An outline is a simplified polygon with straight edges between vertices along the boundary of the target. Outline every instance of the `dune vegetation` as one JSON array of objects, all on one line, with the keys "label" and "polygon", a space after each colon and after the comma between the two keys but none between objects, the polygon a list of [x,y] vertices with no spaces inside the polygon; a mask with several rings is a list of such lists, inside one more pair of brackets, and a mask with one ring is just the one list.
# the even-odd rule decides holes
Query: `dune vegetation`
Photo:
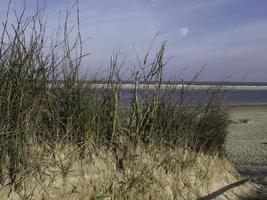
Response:
[{"label": "dune vegetation", "polygon": [[[83,50],[83,41],[80,33],[79,10],[76,4],[65,16],[65,20],[52,35],[47,35],[44,10],[39,9],[31,16],[25,16],[24,12],[18,13],[9,9],[1,27],[0,46],[0,199],[150,199],[198,199],[240,178],[235,170],[225,157],[224,147],[229,121],[229,117],[220,95],[219,88],[211,88],[204,91],[209,98],[191,105],[187,104],[189,87],[185,86],[180,90],[180,98],[175,100],[174,95],[177,91],[171,87],[172,93],[167,93],[161,87],[163,80],[163,69],[167,67],[164,58],[165,42],[152,60],[149,52],[136,64],[137,69],[133,74],[134,87],[130,106],[124,107],[120,104],[121,79],[117,53],[113,55],[110,62],[110,71],[107,84],[100,88],[95,86],[97,79],[89,80],[79,74],[83,59],[87,55]],[[72,12],[77,13],[75,30],[69,27],[69,17]],[[14,12],[16,21],[11,23],[9,19]],[[153,89],[147,89],[150,84],[156,85]]]}]

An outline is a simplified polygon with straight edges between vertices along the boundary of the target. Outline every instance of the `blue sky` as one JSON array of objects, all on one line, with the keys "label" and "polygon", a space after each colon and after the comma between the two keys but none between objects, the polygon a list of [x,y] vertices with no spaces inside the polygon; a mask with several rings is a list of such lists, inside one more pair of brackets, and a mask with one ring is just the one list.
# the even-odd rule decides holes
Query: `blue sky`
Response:
[{"label": "blue sky", "polygon": [[[156,32],[160,31],[165,33],[157,37],[151,52],[156,52],[162,42],[167,40],[166,58],[173,57],[165,70],[165,79],[175,79],[182,70],[187,67],[183,75],[183,79],[190,79],[193,73],[197,72],[206,63],[206,67],[199,80],[217,81],[229,76],[228,81],[239,81],[245,76],[244,81],[267,81],[267,0],[130,0],[80,0],[81,29],[83,38],[90,38],[85,45],[86,51],[90,53],[83,66],[85,70],[105,72],[113,51],[119,51],[122,58],[128,59],[122,70],[126,79],[129,75],[135,60],[134,46],[142,59],[152,39]],[[58,11],[63,11],[75,2],[71,0],[49,0],[43,1],[39,0],[40,5],[45,2],[48,15],[48,27],[56,27]],[[31,13],[37,1],[33,0],[26,0],[28,8],[27,14]],[[0,9],[0,16],[2,19],[8,0],[0,0],[2,5]],[[24,0],[14,0],[13,7],[21,8]]]}]

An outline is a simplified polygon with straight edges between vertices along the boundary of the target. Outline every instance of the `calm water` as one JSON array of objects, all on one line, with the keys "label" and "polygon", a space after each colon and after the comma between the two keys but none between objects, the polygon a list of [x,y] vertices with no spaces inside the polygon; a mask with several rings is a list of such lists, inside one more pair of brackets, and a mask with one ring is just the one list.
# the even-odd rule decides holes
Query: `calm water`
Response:
[{"label": "calm water", "polygon": [[[230,91],[224,92],[220,95],[224,98],[225,103],[231,105],[239,105],[260,104],[267,104],[267,90],[234,90]],[[200,90],[193,90],[195,91],[190,91],[187,96],[187,101],[185,101],[189,104],[193,104],[200,101],[205,101],[209,95],[206,93]],[[126,106],[130,105],[133,92],[133,90],[129,89],[122,89],[120,93],[121,105]],[[175,92],[170,90],[166,90],[164,94],[166,102],[172,98],[172,101],[179,101],[181,94],[180,90],[176,90]],[[152,92],[148,92],[146,99],[152,96]],[[143,96],[142,92],[140,92],[140,96]]]}]

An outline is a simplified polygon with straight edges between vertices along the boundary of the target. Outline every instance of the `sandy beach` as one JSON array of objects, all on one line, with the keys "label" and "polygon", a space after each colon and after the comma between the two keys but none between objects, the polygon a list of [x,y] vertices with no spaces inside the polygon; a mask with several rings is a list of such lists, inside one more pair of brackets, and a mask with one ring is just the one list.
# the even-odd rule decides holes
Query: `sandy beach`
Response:
[{"label": "sandy beach", "polygon": [[267,189],[267,105],[243,105],[241,106],[233,106],[229,107],[230,111],[231,123],[229,127],[229,133],[226,144],[226,150],[228,157],[235,165],[237,170],[243,175],[252,179],[256,177],[257,181],[251,181],[262,189],[262,192],[260,194],[264,196],[256,199],[266,199]]},{"label": "sandy beach", "polygon": [[267,166],[267,105],[248,105],[246,106],[234,106],[230,107],[230,113],[232,122],[229,127],[229,135],[227,139],[226,150],[229,157],[232,161],[238,165],[264,166]]},{"label": "sandy beach", "polygon": [[255,182],[257,184],[263,186],[264,190],[267,191],[267,105],[247,105],[245,106],[234,106],[230,107],[230,111],[231,123],[229,127],[229,134],[227,140],[226,147],[226,151],[228,156],[231,161],[235,163],[236,169],[242,174],[246,176],[253,177],[260,177],[260,180]]}]

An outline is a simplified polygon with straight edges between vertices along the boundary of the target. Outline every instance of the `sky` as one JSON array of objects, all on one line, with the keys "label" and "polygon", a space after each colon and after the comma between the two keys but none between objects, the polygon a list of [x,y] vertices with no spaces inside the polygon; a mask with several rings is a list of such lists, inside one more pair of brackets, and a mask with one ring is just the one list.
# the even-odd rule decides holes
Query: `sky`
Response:
[{"label": "sky", "polygon": [[[160,30],[160,35],[155,38],[151,52],[151,57],[158,50],[163,41],[167,41],[166,52],[166,60],[170,59],[165,69],[164,78],[174,80],[181,77],[185,80],[189,80],[205,65],[204,70],[199,78],[200,81],[244,81],[267,82],[267,0],[262,0],[79,0],[82,38],[86,38],[85,51],[91,54],[84,61],[83,70],[87,71],[105,73],[108,67],[110,58],[113,52],[119,52],[119,57],[123,60],[122,73],[125,79],[130,79],[134,64],[136,60],[136,51],[141,60],[149,48],[153,36]],[[26,14],[30,15],[36,6],[36,2],[46,6],[48,28],[57,26],[59,11],[63,12],[76,1],[72,0],[13,0],[13,8],[22,8],[24,1],[27,5]],[[1,0],[0,14],[1,20],[9,0]],[[69,22],[76,23],[74,19]]]}]

